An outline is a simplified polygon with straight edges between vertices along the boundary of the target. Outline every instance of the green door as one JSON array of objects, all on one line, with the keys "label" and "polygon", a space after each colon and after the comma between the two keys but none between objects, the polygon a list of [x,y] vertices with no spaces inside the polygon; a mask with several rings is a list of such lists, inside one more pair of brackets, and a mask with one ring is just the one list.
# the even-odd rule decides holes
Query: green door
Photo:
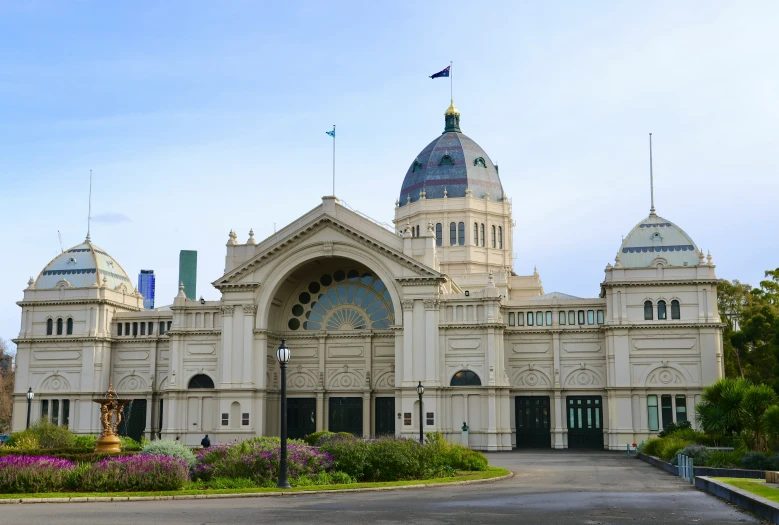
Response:
[{"label": "green door", "polygon": [[603,449],[602,406],[602,396],[568,396],[567,400],[568,448]]},{"label": "green door", "polygon": [[316,398],[288,398],[287,403],[288,437],[291,439],[300,439],[316,431]]},{"label": "green door", "polygon": [[360,397],[331,397],[329,400],[329,424],[328,429],[332,432],[347,432],[359,437],[362,437],[363,419],[363,399]]},{"label": "green door", "polygon": [[550,398],[546,396],[516,396],[515,401],[515,417],[517,437],[516,444],[517,448],[551,448],[550,417]]},{"label": "green door", "polygon": [[130,437],[138,442],[144,434],[146,425],[146,421],[147,399],[134,399],[125,405],[122,412],[122,420],[117,429],[119,435]]},{"label": "green door", "polygon": [[376,437],[396,434],[395,433],[395,397],[377,397],[375,400],[375,427],[374,436]]}]

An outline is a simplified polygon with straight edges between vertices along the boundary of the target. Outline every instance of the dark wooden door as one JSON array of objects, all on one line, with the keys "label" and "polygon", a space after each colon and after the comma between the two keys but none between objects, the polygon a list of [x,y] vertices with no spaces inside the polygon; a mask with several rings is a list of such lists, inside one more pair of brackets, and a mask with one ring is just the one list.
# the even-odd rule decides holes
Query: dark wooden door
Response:
[{"label": "dark wooden door", "polygon": [[363,399],[360,397],[331,397],[329,400],[329,425],[328,429],[332,432],[347,432],[357,436],[362,436],[363,420]]},{"label": "dark wooden door", "polygon": [[375,400],[375,429],[374,433],[375,437],[395,434],[395,397],[377,397]]},{"label": "dark wooden door", "polygon": [[603,425],[602,396],[568,396],[567,402],[568,448],[603,449]]},{"label": "dark wooden door", "polygon": [[516,396],[515,401],[515,417],[517,437],[517,448],[551,448],[550,416],[550,398],[546,396]]},{"label": "dark wooden door", "polygon": [[125,405],[122,412],[122,420],[117,429],[119,435],[129,437],[139,442],[145,431],[147,403],[147,399],[134,399]]},{"label": "dark wooden door", "polygon": [[316,398],[288,398],[287,404],[288,437],[292,439],[300,439],[316,431]]}]

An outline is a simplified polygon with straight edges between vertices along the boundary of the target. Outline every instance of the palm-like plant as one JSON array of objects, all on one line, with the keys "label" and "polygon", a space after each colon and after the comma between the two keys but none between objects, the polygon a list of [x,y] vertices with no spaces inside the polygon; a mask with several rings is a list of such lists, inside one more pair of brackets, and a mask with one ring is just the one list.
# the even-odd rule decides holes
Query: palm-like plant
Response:
[{"label": "palm-like plant", "polygon": [[742,403],[742,409],[744,417],[743,422],[745,437],[751,449],[761,451],[766,449],[767,443],[767,421],[765,416],[768,410],[772,407],[776,407],[777,401],[777,396],[773,389],[767,385],[757,385],[749,387],[745,392]]},{"label": "palm-like plant", "polygon": [[717,436],[730,436],[740,433],[743,427],[745,413],[742,404],[746,392],[753,385],[749,381],[741,378],[737,379],[723,378],[703,390],[702,400],[696,407],[696,420],[701,428],[707,433]]}]

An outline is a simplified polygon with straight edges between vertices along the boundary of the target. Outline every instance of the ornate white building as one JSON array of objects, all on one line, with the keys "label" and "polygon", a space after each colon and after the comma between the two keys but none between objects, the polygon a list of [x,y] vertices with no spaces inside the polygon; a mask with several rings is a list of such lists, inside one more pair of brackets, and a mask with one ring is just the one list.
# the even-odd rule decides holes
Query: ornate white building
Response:
[{"label": "ornate white building", "polygon": [[395,232],[341,205],[335,197],[324,197],[322,203],[264,241],[256,242],[251,231],[243,244],[232,231],[227,242],[224,274],[212,283],[221,293],[220,301],[190,301],[180,292],[171,306],[143,311],[143,300],[120,265],[89,239],[54,258],[24,291],[16,373],[14,431],[25,428],[27,389],[33,387],[32,420],[44,415],[81,433],[98,433],[98,405],[91,400],[106,390],[110,380],[122,396],[134,399],[126,432],[149,437],[182,435],[185,442],[196,445],[207,432],[215,442],[279,433],[279,367],[273,355],[284,336],[292,353],[288,374],[290,435],[301,436],[322,428],[370,436],[384,434],[411,436],[419,434],[418,382],[424,384],[424,431],[440,430],[450,439],[459,440],[464,421],[470,426],[470,445],[479,449],[506,450],[516,447],[588,447],[618,449],[647,437],[671,421],[690,420],[702,388],[723,376],[721,328],[716,299],[717,281],[712,263],[681,228],[655,214],[654,208],[626,237],[613,264],[607,264],[599,298],[579,298],[559,293],[544,293],[539,275],[519,276],[512,270],[512,205],[503,192],[497,167],[478,145],[459,131],[459,112],[452,103],[445,115],[446,129],[412,161],[395,206]]}]

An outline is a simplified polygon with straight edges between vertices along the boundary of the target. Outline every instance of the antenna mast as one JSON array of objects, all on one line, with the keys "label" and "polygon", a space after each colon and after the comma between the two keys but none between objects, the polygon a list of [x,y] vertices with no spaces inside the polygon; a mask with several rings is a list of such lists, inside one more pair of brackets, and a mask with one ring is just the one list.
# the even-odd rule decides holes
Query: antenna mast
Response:
[{"label": "antenna mast", "polygon": [[650,216],[656,215],[654,203],[654,198],[653,175],[652,150],[652,133],[649,133],[650,160],[650,193],[651,199]]},{"label": "antenna mast", "polygon": [[61,250],[61,253],[64,253],[64,247],[62,237],[60,232],[58,229],[58,237]]}]

